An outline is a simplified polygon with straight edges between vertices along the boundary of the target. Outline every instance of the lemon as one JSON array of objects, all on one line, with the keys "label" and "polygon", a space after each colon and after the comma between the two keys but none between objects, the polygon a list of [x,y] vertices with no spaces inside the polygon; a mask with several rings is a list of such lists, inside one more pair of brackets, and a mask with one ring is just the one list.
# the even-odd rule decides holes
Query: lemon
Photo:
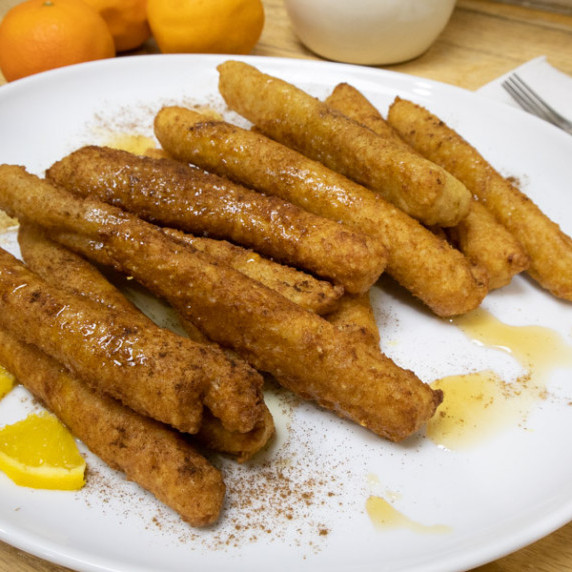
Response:
[{"label": "lemon", "polygon": [[60,421],[53,414],[44,413],[40,414],[31,414],[23,420],[4,427],[0,430],[0,469],[18,485],[34,488],[68,490],[79,490],[84,484],[85,462],[78,449],[73,437]]},{"label": "lemon", "polygon": [[8,393],[10,392],[14,385],[15,381],[14,376],[10,373],[0,364],[0,399],[4,397]]}]

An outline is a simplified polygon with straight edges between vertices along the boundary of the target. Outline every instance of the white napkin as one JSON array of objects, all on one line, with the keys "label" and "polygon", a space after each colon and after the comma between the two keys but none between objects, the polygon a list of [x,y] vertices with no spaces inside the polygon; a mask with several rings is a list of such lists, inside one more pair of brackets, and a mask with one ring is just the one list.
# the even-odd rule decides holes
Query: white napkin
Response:
[{"label": "white napkin", "polygon": [[533,89],[560,113],[572,120],[572,77],[560,71],[547,62],[546,56],[540,56],[516,68],[510,72],[496,79],[476,91],[481,94],[514,106],[519,107],[515,101],[501,85],[503,80],[511,73],[516,72]]}]

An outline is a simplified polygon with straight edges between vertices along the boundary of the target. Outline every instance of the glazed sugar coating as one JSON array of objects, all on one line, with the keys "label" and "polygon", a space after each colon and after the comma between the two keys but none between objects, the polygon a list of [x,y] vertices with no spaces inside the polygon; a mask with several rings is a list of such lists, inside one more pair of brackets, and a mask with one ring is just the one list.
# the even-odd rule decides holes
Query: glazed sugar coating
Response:
[{"label": "glazed sugar coating", "polygon": [[[445,235],[473,264],[486,270],[489,291],[509,284],[513,276],[527,269],[529,265],[529,257],[516,239],[473,195],[468,215],[455,226],[444,229]],[[339,84],[327,99],[327,103],[351,118],[361,123],[392,143],[417,152],[414,148],[409,145],[360,91],[348,84]]]},{"label": "glazed sugar coating", "polygon": [[353,293],[365,292],[378,278],[385,267],[385,248],[376,239],[325,218],[314,215],[278,198],[265,196],[217,176],[172,160],[137,156],[124,151],[90,146],[79,150],[57,162],[47,172],[47,179],[74,193],[92,197],[124,208],[152,222],[197,234],[205,233],[212,237],[227,239],[292,266],[310,271],[320,277],[329,279]]},{"label": "glazed sugar coating", "polygon": [[375,237],[387,246],[387,263],[386,272],[440,316],[445,317],[464,313],[478,306],[488,291],[484,270],[472,264],[458,251],[445,241],[439,238],[417,221],[375,193],[299,153],[259,133],[241,128],[226,122],[209,119],[194,111],[178,107],[169,107],[161,109],[155,120],[155,132],[169,153],[182,160],[188,161],[242,183],[268,195],[274,195],[291,202],[303,209],[360,230]]},{"label": "glazed sugar coating", "polygon": [[[125,296],[107,280],[103,274],[86,259],[48,238],[37,228],[24,225],[19,228],[18,236],[21,252],[26,265],[50,284],[93,300],[105,306],[126,312],[139,322],[145,322],[145,316],[127,300]],[[213,415],[207,410],[203,410],[200,428],[193,436],[196,440],[209,448],[217,451],[235,455],[239,461],[247,460],[263,448],[274,433],[274,422],[268,409],[263,402],[260,417],[252,429],[246,432],[233,431],[226,429],[221,420]],[[188,336],[196,342],[207,343],[203,336]],[[144,326],[152,331],[156,330],[155,324],[149,320]],[[188,331],[190,325],[183,323],[184,328]],[[190,330],[192,335],[197,330]]]},{"label": "glazed sugar coating", "polygon": [[484,205],[516,238],[523,247],[530,259],[529,274],[543,287],[556,296],[568,300],[572,300],[572,239],[561,230],[559,226],[545,215],[534,202],[499,173],[494,168],[475,148],[433,114],[420,106],[399,98],[390,107],[388,121],[412,146],[434,161],[440,163],[465,183]]},{"label": "glazed sugar coating", "polygon": [[225,487],[221,475],[181,434],[147,417],[138,414],[109,397],[91,390],[54,360],[35,347],[24,343],[0,328],[0,360],[32,394],[45,404],[89,449],[111,467],[124,473],[128,479],[133,480],[179,514],[181,518],[193,526],[204,526],[214,523],[219,517],[225,494]]},{"label": "glazed sugar coating", "polygon": [[219,90],[229,107],[253,123],[260,131],[316,160],[380,194],[387,200],[427,225],[451,226],[456,224],[469,212],[470,194],[464,185],[443,169],[421,156],[394,145],[300,89],[287,82],[260,72],[254,67],[238,61],[227,61],[219,66]]},{"label": "glazed sugar coating", "polygon": [[212,340],[232,349],[259,370],[272,374],[277,381],[299,394],[392,440],[401,440],[419,429],[434,413],[443,395],[423,382],[410,371],[402,369],[370,344],[356,340],[319,316],[302,308],[270,289],[232,269],[215,263],[203,253],[191,252],[166,237],[158,228],[116,208],[90,199],[80,199],[16,168],[0,168],[0,205],[18,217],[54,230],[83,234],[86,238],[84,255],[96,258],[101,251],[119,270],[133,277],[158,296],[165,299],[183,316],[195,323]]}]

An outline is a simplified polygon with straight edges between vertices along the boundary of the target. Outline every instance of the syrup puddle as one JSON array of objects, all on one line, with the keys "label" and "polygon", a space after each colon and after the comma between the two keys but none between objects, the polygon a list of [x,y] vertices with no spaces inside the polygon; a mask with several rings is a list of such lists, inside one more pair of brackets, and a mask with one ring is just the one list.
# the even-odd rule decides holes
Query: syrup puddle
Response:
[{"label": "syrup puddle", "polygon": [[371,473],[368,477],[368,483],[372,493],[367,499],[365,507],[368,515],[371,521],[376,528],[385,530],[392,529],[405,528],[417,533],[432,534],[441,534],[451,532],[452,528],[446,525],[438,524],[426,525],[413,520],[395,508],[392,503],[397,501],[402,497],[399,493],[387,490],[380,494],[380,479],[375,475]]},{"label": "syrup puddle", "polygon": [[502,379],[494,371],[484,371],[442,378],[432,383],[432,387],[443,389],[445,398],[436,415],[428,424],[427,435],[434,442],[449,449],[459,449],[479,444],[499,431],[522,423],[534,404],[546,398],[549,375],[556,368],[572,367],[572,347],[566,344],[557,332],[541,326],[513,326],[502,323],[484,309],[478,309],[464,316],[450,320],[477,344],[506,352],[519,362],[524,371],[518,378],[510,383]]},{"label": "syrup puddle", "polygon": [[143,135],[133,134],[116,134],[104,144],[107,146],[116,149],[127,151],[137,155],[145,155],[151,150],[156,149],[157,146],[155,141],[151,138]]},{"label": "syrup puddle", "polygon": [[405,528],[417,533],[441,534],[450,532],[451,528],[445,525],[425,525],[414,521],[393,507],[390,503],[380,496],[372,495],[366,500],[366,510],[372,523],[378,528],[387,529]]},{"label": "syrup puddle", "polygon": [[556,331],[540,326],[513,326],[502,323],[489,313],[481,308],[463,316],[450,321],[459,327],[478,344],[499,349],[513,355],[527,370],[534,370],[534,377],[539,384],[546,385],[542,380],[550,370],[560,367],[572,367],[572,346],[566,344],[561,336]]}]

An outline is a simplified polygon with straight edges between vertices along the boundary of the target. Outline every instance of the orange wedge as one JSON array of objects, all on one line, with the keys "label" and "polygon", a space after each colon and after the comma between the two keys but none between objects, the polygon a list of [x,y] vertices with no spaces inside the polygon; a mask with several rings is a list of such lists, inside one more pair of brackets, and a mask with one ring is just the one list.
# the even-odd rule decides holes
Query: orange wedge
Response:
[{"label": "orange wedge", "polygon": [[3,427],[0,431],[0,469],[18,485],[43,489],[78,490],[84,485],[85,461],[78,450],[75,440],[63,424],[53,414],[43,413],[41,414],[31,414],[21,421]]}]

